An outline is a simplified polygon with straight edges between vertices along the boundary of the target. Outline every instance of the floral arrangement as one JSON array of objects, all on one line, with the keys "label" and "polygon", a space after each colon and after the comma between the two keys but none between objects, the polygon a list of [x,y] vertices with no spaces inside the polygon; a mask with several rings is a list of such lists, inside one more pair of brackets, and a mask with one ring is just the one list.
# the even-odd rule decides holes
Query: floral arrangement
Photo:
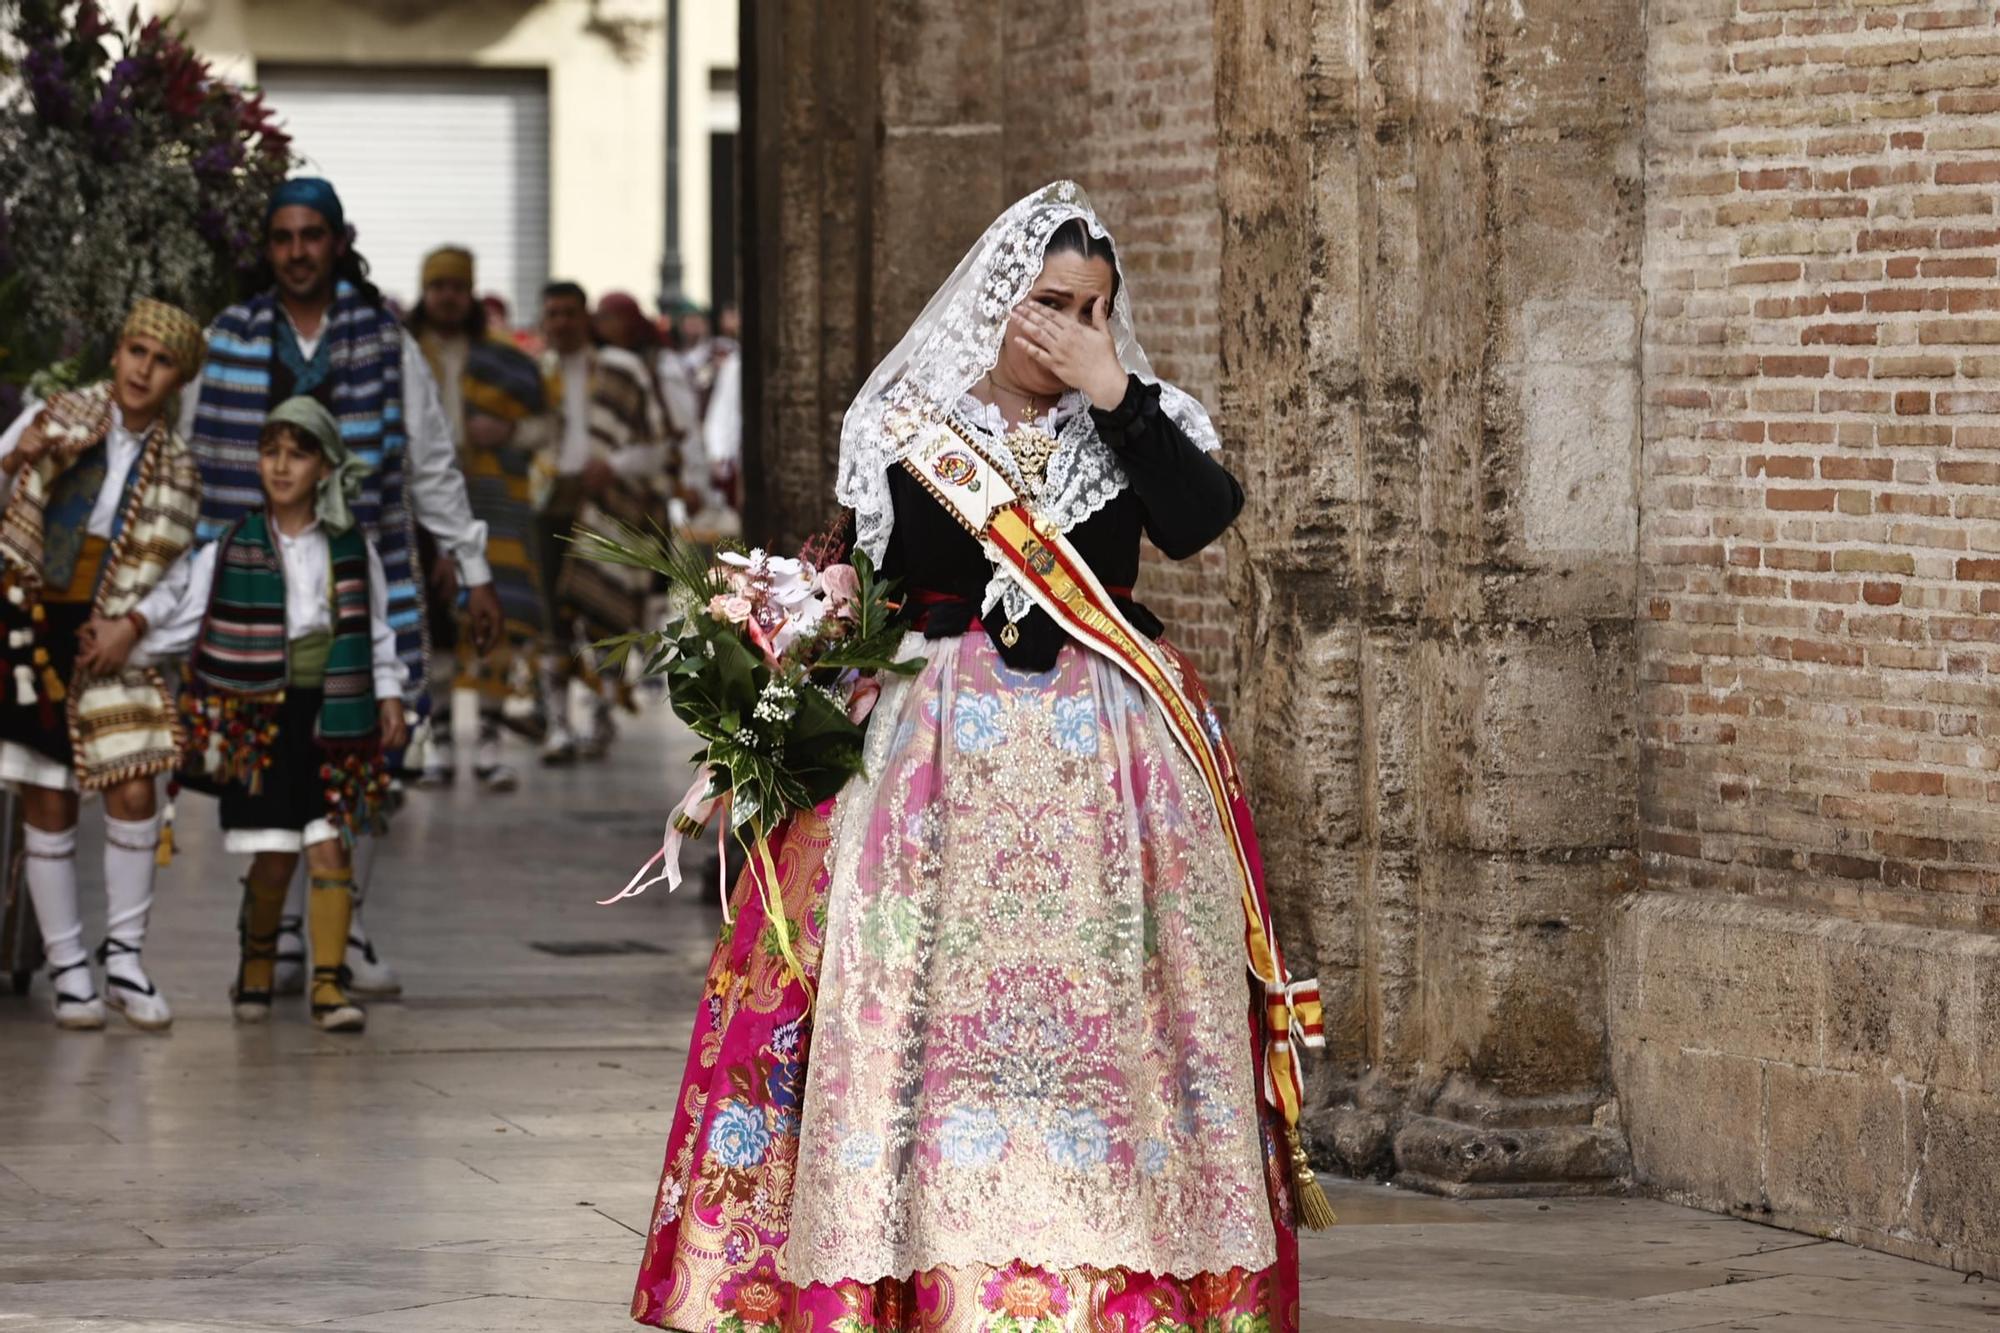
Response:
[{"label": "floral arrangement", "polygon": [[[662,879],[677,888],[679,842],[700,832],[718,809],[727,804],[727,829],[761,861],[767,895],[777,890],[766,838],[786,815],[815,808],[861,771],[864,724],[879,689],[878,672],[913,673],[921,663],[896,660],[905,627],[896,621],[892,584],[878,577],[867,555],[830,537],[815,538],[794,558],[758,550],[724,549],[712,556],[657,529],[644,533],[622,528],[616,537],[580,529],[574,539],[583,554],[603,562],[662,575],[673,599],[674,613],[661,629],[617,636],[598,645],[614,669],[637,652],[646,674],[664,677],[673,712],[702,740],[696,784],[676,807],[660,850],[610,902],[638,894]],[[777,939],[787,963],[804,982],[785,931]],[[766,901],[772,922],[785,920],[781,905]]]},{"label": "floral arrangement", "polygon": [[53,387],[78,382],[107,359],[111,340],[134,299],[148,295],[180,305],[205,320],[229,303],[241,272],[254,265],[265,199],[295,166],[291,145],[260,97],[219,78],[176,29],[157,17],[141,24],[135,11],[121,24],[109,20],[95,0],[0,0],[0,68],[11,91],[0,102],[0,386],[0,420],[13,415],[22,386],[46,371]]}]

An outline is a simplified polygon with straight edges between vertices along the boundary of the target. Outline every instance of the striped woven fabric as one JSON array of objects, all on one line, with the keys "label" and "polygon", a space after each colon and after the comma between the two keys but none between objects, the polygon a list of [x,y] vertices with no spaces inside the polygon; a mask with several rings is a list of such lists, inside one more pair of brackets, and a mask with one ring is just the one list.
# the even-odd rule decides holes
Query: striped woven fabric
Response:
[{"label": "striped woven fabric", "polygon": [[[93,612],[117,620],[133,610],[193,541],[200,498],[199,477],[192,454],[177,434],[162,420],[146,435],[140,458],[128,478],[126,504],[95,584]],[[168,771],[177,763],[182,740],[177,710],[158,670],[128,666],[109,677],[88,677],[79,671],[68,684],[67,716],[79,787],[99,791],[129,779]],[[48,503],[66,469],[104,441],[112,415],[112,389],[108,381],[52,396],[35,428],[49,437],[52,447],[39,464],[20,473],[0,517],[0,563],[24,579],[39,597],[50,522]]]},{"label": "striped woven fabric", "polygon": [[[417,682],[423,681],[427,643],[421,590],[414,571],[414,531],[406,493],[406,429],[403,403],[401,327],[387,311],[366,301],[358,290],[343,282],[337,288],[325,335],[333,371],[318,395],[339,421],[342,437],[351,451],[372,466],[352,510],[375,546],[385,571],[389,622],[396,632],[398,652]],[[279,314],[273,294],[265,293],[225,311],[212,326],[199,392],[192,446],[200,465],[203,488],[201,540],[211,540],[263,501],[257,470],[257,437],[276,399],[273,382],[274,334]]]},{"label": "striped woven fabric", "polygon": [[368,565],[365,540],[358,528],[330,537],[330,558],[334,615],[334,638],[327,662],[318,732],[321,741],[356,740],[374,735],[378,723],[374,696],[369,607]]},{"label": "striped woven fabric", "polygon": [[[453,424],[459,433],[459,456],[472,511],[488,528],[486,553],[503,613],[507,638],[516,641],[539,640],[546,628],[544,581],[538,558],[530,474],[536,452],[547,441],[546,395],[540,367],[533,358],[502,338],[490,337],[471,343],[460,380],[464,419]],[[482,415],[506,422],[513,428],[509,442],[498,448],[477,448],[468,437],[467,423]],[[427,330],[418,340],[435,375],[440,373],[442,359],[438,337]]]},{"label": "striped woven fabric", "polygon": [[274,699],[281,696],[287,681],[287,636],[285,582],[278,556],[271,546],[262,511],[244,516],[224,537],[208,610],[189,662],[191,673],[205,687],[227,693]]},{"label": "striped woven fabric", "polygon": [[[286,585],[279,555],[273,547],[264,512],[256,510],[240,519],[225,535],[206,616],[189,661],[190,672],[201,690],[268,701],[281,698],[288,680]],[[376,728],[366,540],[357,527],[329,538],[334,634],[325,669],[324,696],[316,733],[324,741],[351,741],[371,736]]]},{"label": "striped woven fabric", "polygon": [[[629,352],[611,346],[592,351],[588,426],[595,453],[608,459],[629,448],[658,443],[664,436],[661,408],[643,364]],[[561,621],[579,623],[586,638],[594,640],[638,628],[651,577],[645,571],[601,563],[567,550],[555,578],[555,613]],[[584,501],[575,517],[576,527],[605,536],[617,536],[619,527],[638,528],[667,522],[666,481],[679,468],[671,465],[644,479],[619,478],[599,499]],[[559,358],[544,354],[544,371],[554,417],[562,420],[563,380]]]}]

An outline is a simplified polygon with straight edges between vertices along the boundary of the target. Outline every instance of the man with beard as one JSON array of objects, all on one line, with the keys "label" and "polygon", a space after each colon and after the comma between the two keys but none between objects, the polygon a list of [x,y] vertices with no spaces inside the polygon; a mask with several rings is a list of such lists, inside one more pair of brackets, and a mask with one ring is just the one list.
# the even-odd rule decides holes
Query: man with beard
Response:
[{"label": "man with beard", "polygon": [[[351,238],[340,199],[331,184],[320,178],[293,178],[274,191],[266,211],[263,261],[248,281],[249,298],[225,310],[209,329],[209,354],[197,391],[184,396],[184,429],[200,466],[203,491],[201,537],[209,541],[262,501],[257,465],[257,436],[270,409],[293,396],[313,397],[333,413],[349,451],[370,466],[353,513],[380,555],[399,656],[408,668],[412,706],[425,688],[425,610],[416,572],[415,528],[429,532],[467,592],[467,612],[475,647],[484,652],[499,639],[504,617],[485,556],[486,528],[472,513],[449,422],[419,348],[386,306]],[[357,901],[346,960],[359,995],[395,994],[401,987],[368,938],[359,909],[369,857],[357,855]],[[283,994],[303,987],[302,882],[286,907],[279,945],[278,991]]]},{"label": "man with beard", "polygon": [[511,687],[522,674],[532,683],[545,628],[541,574],[535,544],[533,507],[529,494],[531,461],[548,436],[544,388],[537,363],[505,338],[489,335],[486,308],[475,299],[475,262],[470,250],[446,245],[426,256],[421,273],[421,301],[406,321],[438,383],[446,415],[451,424],[475,517],[487,525],[486,553],[505,617],[504,643],[490,654],[475,653],[470,630],[457,610],[451,561],[434,563],[431,631],[433,640],[432,735],[423,771],[425,785],[449,785],[456,777],[451,721],[453,685],[474,689],[479,695],[479,735],[472,773],[484,790],[509,792],[519,784],[514,770],[500,760],[499,744]]}]

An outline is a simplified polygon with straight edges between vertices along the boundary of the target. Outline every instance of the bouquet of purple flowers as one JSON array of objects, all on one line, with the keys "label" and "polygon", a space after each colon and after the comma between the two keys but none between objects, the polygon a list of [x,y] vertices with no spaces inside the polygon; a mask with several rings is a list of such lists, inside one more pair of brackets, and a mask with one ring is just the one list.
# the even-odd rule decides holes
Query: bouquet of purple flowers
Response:
[{"label": "bouquet of purple flowers", "polygon": [[260,96],[220,78],[174,27],[160,19],[111,21],[94,0],[18,0],[0,4],[0,34],[17,57],[0,65],[12,90],[0,104],[0,309],[0,380],[10,401],[0,402],[0,422],[14,414],[22,385],[46,372],[54,388],[85,379],[107,359],[112,339],[135,298],[148,295],[172,302],[206,320],[230,302],[241,273],[256,264],[265,200],[295,165],[291,145]]}]

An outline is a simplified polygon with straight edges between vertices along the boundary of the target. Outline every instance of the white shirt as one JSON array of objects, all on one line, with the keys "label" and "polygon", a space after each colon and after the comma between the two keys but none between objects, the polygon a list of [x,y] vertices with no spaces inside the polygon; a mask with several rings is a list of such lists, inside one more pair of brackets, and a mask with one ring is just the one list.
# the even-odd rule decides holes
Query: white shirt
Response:
[{"label": "white shirt", "polygon": [[[458,462],[454,430],[441,401],[438,387],[413,336],[404,330],[401,337],[404,423],[407,441],[404,469],[405,488],[414,517],[458,563],[462,583],[470,588],[493,581],[485,553],[488,525],[474,518]],[[198,392],[183,392],[180,426],[183,437],[193,440]],[[309,359],[316,350],[328,324],[323,320],[319,331],[309,338],[294,330],[302,355]]]},{"label": "white shirt", "polygon": [[[149,629],[131,656],[133,666],[184,656],[194,645],[207,612],[222,541],[217,540],[182,556],[137,607]],[[329,541],[317,520],[291,536],[270,525],[284,571],[287,640],[333,628]],[[369,603],[374,689],[377,701],[402,698],[408,670],[397,655],[395,634],[387,619],[387,592],[382,564],[373,542],[365,542],[369,571]]]},{"label": "white shirt", "polygon": [[573,476],[582,472],[591,458],[592,446],[589,430],[589,418],[591,402],[590,381],[591,359],[587,349],[560,358],[560,369],[563,387],[562,410],[562,430],[557,460],[557,473],[562,476]]},{"label": "white shirt", "polygon": [[[105,481],[97,495],[87,523],[87,533],[109,541],[120,509],[127,477],[141,455],[143,440],[125,427],[121,408],[114,405],[110,428],[106,436],[107,466]],[[44,405],[37,403],[22,412],[0,437],[0,459],[15,451],[28,429],[44,412]],[[0,474],[0,504],[9,496],[16,474]]]},{"label": "white shirt", "polygon": [[707,458],[711,464],[731,463],[740,460],[742,428],[741,352],[730,355],[722,364],[717,373],[703,426],[703,436]]},{"label": "white shirt", "polygon": [[436,343],[436,353],[439,364],[438,373],[434,377],[439,392],[441,407],[455,432],[464,429],[464,374],[470,351],[470,340],[462,335],[440,335]]},{"label": "white shirt", "polygon": [[679,352],[667,347],[659,351],[654,362],[663,402],[666,429],[671,434],[677,424],[681,428],[684,453],[692,454],[698,449],[702,424],[699,393]]}]

